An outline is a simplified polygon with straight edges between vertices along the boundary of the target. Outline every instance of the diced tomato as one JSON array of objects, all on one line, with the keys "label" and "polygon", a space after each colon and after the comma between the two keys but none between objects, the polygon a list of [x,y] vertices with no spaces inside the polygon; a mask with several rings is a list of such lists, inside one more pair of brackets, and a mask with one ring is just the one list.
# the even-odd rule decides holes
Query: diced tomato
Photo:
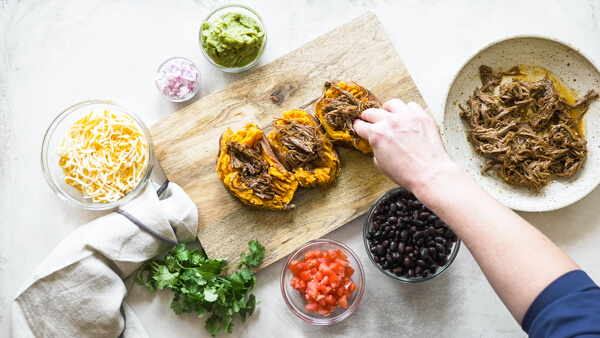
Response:
[{"label": "diced tomato", "polygon": [[309,302],[305,307],[306,310],[313,312],[317,312],[319,308],[319,305],[315,302],[311,303]]},{"label": "diced tomato", "polygon": [[347,306],[347,299],[345,295],[343,296],[342,296],[338,299],[337,304],[342,307],[346,308]]},{"label": "diced tomato", "polygon": [[305,270],[299,273],[299,279],[302,281],[307,281],[311,279],[311,276],[310,272]]},{"label": "diced tomato", "polygon": [[336,303],[334,302],[336,301],[332,295],[327,295],[324,299],[325,303],[329,305]]},{"label": "diced tomato", "polygon": [[332,250],[326,251],[314,250],[306,253],[303,260],[299,262],[295,260],[290,263],[288,267],[294,276],[290,283],[293,288],[301,292],[307,303],[305,307],[307,311],[316,312],[324,316],[329,315],[339,307],[347,307],[348,303],[348,299],[357,288],[356,284],[350,279],[354,272],[345,254],[339,250]]},{"label": "diced tomato", "polygon": [[349,266],[345,268],[345,276],[349,278],[350,277],[353,275],[355,270]]}]

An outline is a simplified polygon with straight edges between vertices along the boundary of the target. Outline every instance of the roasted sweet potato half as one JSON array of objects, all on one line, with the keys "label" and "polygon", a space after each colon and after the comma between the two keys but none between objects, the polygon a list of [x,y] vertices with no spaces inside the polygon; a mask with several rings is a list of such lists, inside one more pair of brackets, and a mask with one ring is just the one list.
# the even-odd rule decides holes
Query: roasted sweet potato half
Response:
[{"label": "roasted sweet potato half", "polygon": [[303,110],[291,110],[284,113],[282,118],[275,119],[273,123],[274,129],[267,137],[272,149],[277,157],[294,176],[300,185],[304,187],[318,187],[323,192],[334,183],[340,170],[340,160],[334,145],[326,138],[325,133],[316,119],[310,114]]},{"label": "roasted sweet potato half", "polygon": [[230,191],[245,204],[270,209],[294,209],[293,205],[288,203],[292,200],[298,184],[291,172],[287,171],[274,154],[263,131],[253,124],[247,124],[244,128],[235,132],[228,128],[221,137],[219,155],[216,170],[221,180]]},{"label": "roasted sweet potato half", "polygon": [[374,94],[364,88],[353,82],[348,83],[344,82],[329,81],[325,83],[325,88],[323,96],[316,102],[315,109],[315,114],[323,126],[329,138],[333,141],[354,147],[364,153],[372,153],[372,148],[367,140],[360,138],[353,129],[353,122],[360,117],[361,112],[369,108],[377,108],[381,107],[381,103]]}]

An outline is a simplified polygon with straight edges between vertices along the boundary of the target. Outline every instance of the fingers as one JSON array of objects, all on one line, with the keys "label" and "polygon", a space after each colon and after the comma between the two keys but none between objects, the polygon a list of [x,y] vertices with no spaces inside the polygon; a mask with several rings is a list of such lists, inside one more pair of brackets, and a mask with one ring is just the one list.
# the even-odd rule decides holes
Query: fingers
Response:
[{"label": "fingers", "polygon": [[428,115],[427,114],[420,105],[415,102],[410,101],[406,106],[407,106],[407,109],[416,114],[424,115]]},{"label": "fingers", "polygon": [[371,109],[364,110],[361,114],[361,119],[366,121],[368,122],[375,123],[384,119],[388,117],[390,113],[388,111],[381,109],[373,108],[369,108]]},{"label": "fingers", "polygon": [[407,107],[412,113],[420,116],[422,120],[422,124],[425,136],[427,138],[431,145],[437,148],[442,147],[439,132],[436,124],[432,117],[427,114],[420,105],[414,102],[408,102]]},{"label": "fingers", "polygon": [[366,122],[359,119],[356,119],[354,123],[354,129],[357,134],[362,138],[368,140],[371,124]]},{"label": "fingers", "polygon": [[388,101],[384,104],[382,108],[392,113],[399,113],[406,112],[408,109],[406,104],[402,101],[398,99],[393,99]]}]

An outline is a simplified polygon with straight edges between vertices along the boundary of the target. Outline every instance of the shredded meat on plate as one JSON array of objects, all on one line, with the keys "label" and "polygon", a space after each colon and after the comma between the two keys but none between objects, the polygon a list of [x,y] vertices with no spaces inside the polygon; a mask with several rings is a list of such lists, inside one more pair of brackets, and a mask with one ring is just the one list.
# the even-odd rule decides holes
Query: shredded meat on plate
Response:
[{"label": "shredded meat on plate", "polygon": [[[524,185],[539,194],[542,187],[548,184],[553,175],[563,177],[572,175],[580,170],[587,156],[587,143],[580,128],[580,121],[588,109],[589,102],[599,96],[592,89],[575,103],[570,104],[557,93],[552,81],[546,78],[535,82],[522,81],[514,77],[512,82],[500,85],[502,75],[522,75],[517,66],[504,73],[494,73],[490,67],[482,65],[480,71],[483,87],[476,90],[466,103],[466,108],[461,107],[460,117],[468,123],[468,139],[475,150],[487,159],[482,173],[489,171],[497,172],[508,183],[515,186]],[[499,94],[493,96],[492,91],[500,84]]]}]

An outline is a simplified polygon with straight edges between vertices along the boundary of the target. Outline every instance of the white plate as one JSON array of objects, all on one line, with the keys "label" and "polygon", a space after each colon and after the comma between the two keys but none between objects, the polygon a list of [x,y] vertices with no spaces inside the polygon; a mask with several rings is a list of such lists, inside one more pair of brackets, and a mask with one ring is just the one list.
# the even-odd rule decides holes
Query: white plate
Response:
[{"label": "white plate", "polygon": [[578,97],[583,96],[587,91],[593,89],[600,93],[600,73],[591,60],[570,45],[553,39],[534,36],[517,36],[495,42],[485,47],[478,52],[460,69],[450,86],[443,108],[444,113],[441,128],[442,140],[451,158],[463,166],[472,177],[488,192],[509,208],[516,210],[537,212],[553,210],[567,206],[583,198],[600,183],[600,100],[593,101],[584,118],[584,133],[588,142],[588,157],[581,170],[572,177],[555,179],[537,195],[526,187],[512,187],[494,174],[480,174],[486,160],[476,152],[467,141],[466,124],[460,119],[458,103],[464,105],[468,98],[481,83],[478,67],[483,64],[490,66],[496,71],[500,69],[507,70],[516,65],[541,66],[549,70],[572,88],[580,92]]}]

